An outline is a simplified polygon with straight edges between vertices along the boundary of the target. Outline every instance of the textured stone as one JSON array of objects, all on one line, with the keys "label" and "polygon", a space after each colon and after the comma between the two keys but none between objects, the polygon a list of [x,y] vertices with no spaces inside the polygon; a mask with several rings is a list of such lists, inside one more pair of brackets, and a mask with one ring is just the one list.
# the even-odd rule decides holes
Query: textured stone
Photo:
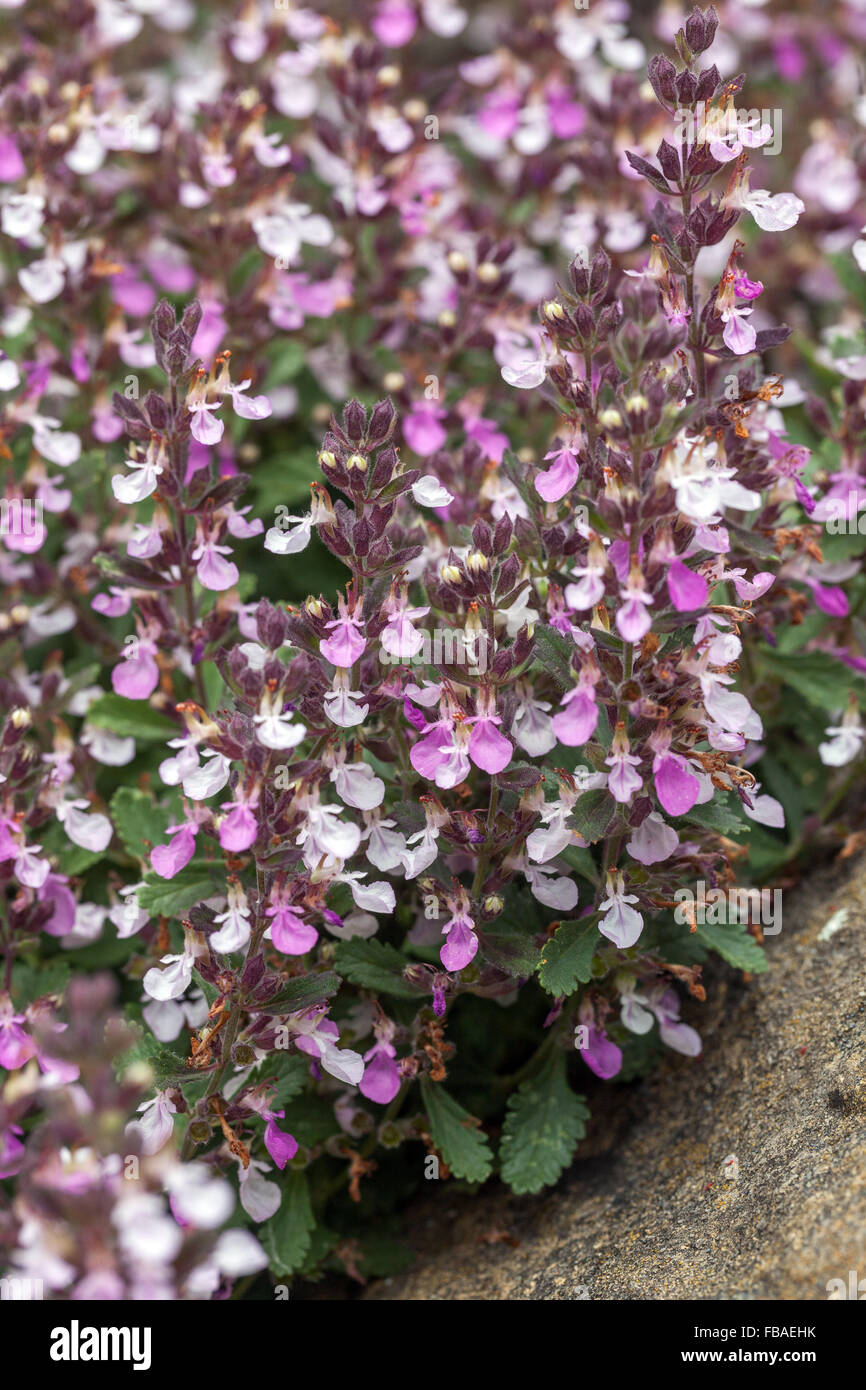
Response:
[{"label": "textured stone", "polygon": [[[771,971],[749,981],[724,967],[712,975],[708,1004],[687,1006],[683,1015],[702,1031],[706,1050],[698,1063],[670,1055],[655,1077],[634,1087],[608,1087],[592,1094],[597,1116],[570,1172],[546,1195],[518,1198],[495,1184],[474,1196],[460,1195],[439,1182],[408,1213],[418,1262],[404,1276],[372,1285],[365,1297],[384,1300],[827,1299],[826,1283],[856,1270],[866,1278],[866,860],[849,870],[823,871],[784,893],[782,933],[768,942]],[[725,1160],[736,1157],[736,1178],[725,1177]]]}]

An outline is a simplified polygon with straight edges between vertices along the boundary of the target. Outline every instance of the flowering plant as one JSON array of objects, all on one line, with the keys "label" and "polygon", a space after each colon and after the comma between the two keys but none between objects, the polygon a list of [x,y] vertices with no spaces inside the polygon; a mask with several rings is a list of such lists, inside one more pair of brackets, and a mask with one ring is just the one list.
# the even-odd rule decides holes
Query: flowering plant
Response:
[{"label": "flowering plant", "polygon": [[[822,140],[801,155],[792,191],[751,188],[774,125],[748,112],[713,10],[695,8],[650,64],[619,0],[531,6],[532,51],[521,57],[522,20],[498,8],[489,44],[457,5],[384,0],[349,15],[249,4],[215,11],[101,1],[81,6],[81,37],[63,58],[52,49],[51,6],[22,6],[26,38],[0,101],[1,221],[7,291],[0,361],[4,461],[0,862],[6,975],[0,1003],[0,1173],[10,1191],[0,1232],[13,1269],[41,1279],[56,1298],[236,1297],[258,1277],[391,1274],[406,1259],[396,1208],[427,1177],[481,1183],[495,1172],[518,1194],[553,1184],[574,1157],[598,1082],[641,1076],[667,1051],[697,1057],[703,967],[713,952],[749,975],[767,969],[759,920],[695,913],[689,886],[787,879],[813,833],[832,843],[863,738],[860,533],[836,538],[829,521],[859,517],[864,432],[861,345],[836,335],[809,362],[815,397],[782,380],[791,359],[785,297],[769,281],[806,216],[834,245],[838,274],[860,295],[856,208],[807,207]],[[789,47],[775,60],[785,81],[808,44],[810,15],[796,12]],[[770,35],[759,23],[745,40],[759,56]]]}]

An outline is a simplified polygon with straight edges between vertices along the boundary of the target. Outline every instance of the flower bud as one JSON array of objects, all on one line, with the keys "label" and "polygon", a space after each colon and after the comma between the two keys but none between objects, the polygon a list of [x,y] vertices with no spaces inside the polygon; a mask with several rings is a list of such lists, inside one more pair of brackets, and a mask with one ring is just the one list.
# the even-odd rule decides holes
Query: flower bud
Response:
[{"label": "flower bud", "polygon": [[494,262],[486,261],[480,264],[477,268],[477,277],[485,284],[491,285],[497,283],[501,277],[501,270]]}]

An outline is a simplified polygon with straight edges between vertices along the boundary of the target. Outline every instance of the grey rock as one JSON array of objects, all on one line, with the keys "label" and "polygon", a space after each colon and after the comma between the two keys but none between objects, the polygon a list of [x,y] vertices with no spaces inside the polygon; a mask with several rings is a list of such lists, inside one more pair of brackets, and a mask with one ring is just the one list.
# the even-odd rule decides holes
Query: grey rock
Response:
[{"label": "grey rock", "polygon": [[866,859],[851,868],[825,870],[785,890],[783,930],[769,942],[770,973],[748,980],[725,967],[709,978],[709,1000],[684,1011],[705,1037],[705,1052],[697,1063],[671,1054],[655,1077],[634,1087],[609,1086],[572,1168],[556,1188],[537,1197],[516,1197],[494,1183],[473,1196],[459,1194],[440,1182],[411,1209],[409,1226],[418,1261],[405,1275],[370,1286],[364,1297],[380,1300],[752,1300],[825,1300],[830,1279],[866,1278]]}]

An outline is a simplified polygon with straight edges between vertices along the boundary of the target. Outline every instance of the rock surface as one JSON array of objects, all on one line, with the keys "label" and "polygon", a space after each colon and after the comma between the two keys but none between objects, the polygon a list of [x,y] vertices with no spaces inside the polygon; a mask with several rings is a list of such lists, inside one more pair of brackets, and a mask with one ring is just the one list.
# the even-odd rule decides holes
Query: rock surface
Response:
[{"label": "rock surface", "polygon": [[364,1297],[382,1300],[739,1300],[825,1300],[830,1279],[866,1278],[866,859],[850,870],[824,870],[785,892],[782,933],[768,942],[771,971],[748,982],[727,968],[715,980],[708,1003],[684,1012],[705,1037],[705,1053],[697,1063],[671,1055],[655,1078],[631,1088],[608,1087],[611,1098],[567,1175],[546,1195],[519,1198],[494,1185],[475,1196],[462,1196],[437,1182],[408,1215],[418,1261],[405,1275],[370,1286]]}]

